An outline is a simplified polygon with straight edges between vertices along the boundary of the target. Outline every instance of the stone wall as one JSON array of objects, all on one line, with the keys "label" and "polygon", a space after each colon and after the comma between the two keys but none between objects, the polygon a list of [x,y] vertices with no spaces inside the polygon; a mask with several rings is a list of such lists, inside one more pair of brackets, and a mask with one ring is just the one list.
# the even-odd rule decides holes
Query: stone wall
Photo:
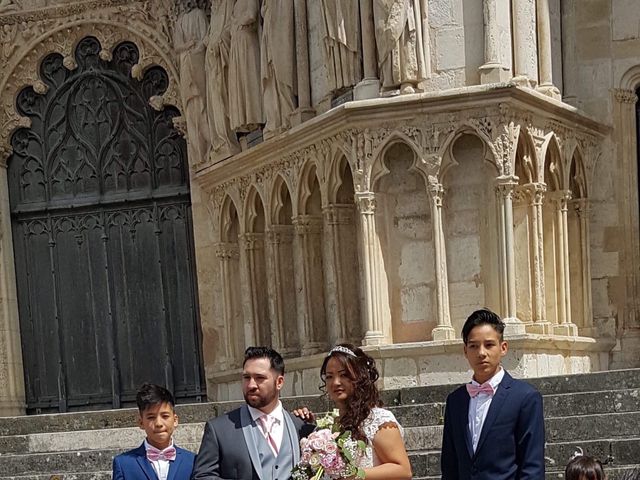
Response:
[{"label": "stone wall", "polygon": [[[635,104],[640,83],[640,12],[634,0],[411,0],[422,39],[418,73],[411,81],[385,87],[376,40],[373,1],[358,1],[357,46],[361,71],[355,81],[333,88],[325,49],[327,40],[320,0],[293,0],[296,54],[296,107],[287,124],[261,139],[262,124],[234,132],[226,151],[210,148],[201,128],[222,116],[200,110],[211,92],[195,92],[183,68],[198,56],[175,37],[187,12],[170,2],[13,0],[0,2],[0,88],[0,151],[2,163],[9,156],[11,133],[26,122],[15,110],[14,97],[24,86],[47,89],[38,72],[38,61],[51,51],[60,52],[69,64],[74,45],[85,35],[95,35],[104,47],[104,59],[119,40],[135,41],[143,54],[135,73],[158,63],[170,74],[170,87],[163,98],[150,99],[158,109],[169,103],[184,112],[177,124],[188,138],[203,350],[210,397],[220,399],[238,397],[237,367],[246,344],[271,343],[286,353],[299,393],[315,393],[320,352],[336,341],[363,342],[381,360],[387,386],[458,381],[468,374],[459,354],[461,324],[471,309],[487,305],[506,317],[514,346],[509,366],[522,377],[636,366],[640,357],[640,249]],[[0,403],[6,413],[19,413],[24,398],[9,211],[5,196],[1,206],[0,376],[12,386]],[[210,63],[199,70],[211,74]],[[339,106],[352,98],[362,101]]]}]

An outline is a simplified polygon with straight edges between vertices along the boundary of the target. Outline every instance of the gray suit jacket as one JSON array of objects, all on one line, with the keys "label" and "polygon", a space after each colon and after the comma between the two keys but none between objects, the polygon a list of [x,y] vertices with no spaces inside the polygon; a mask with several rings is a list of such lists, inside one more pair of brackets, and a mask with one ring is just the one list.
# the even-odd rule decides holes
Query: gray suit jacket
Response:
[{"label": "gray suit jacket", "polygon": [[[248,409],[245,405],[222,416],[209,420],[206,424],[201,446],[194,465],[192,480],[271,480],[261,478],[261,470],[258,452],[251,433],[252,419]],[[299,445],[299,438],[305,437],[314,429],[313,425],[308,424],[284,411],[284,421],[287,423],[293,445]],[[294,449],[294,464],[299,462],[299,449]]]}]

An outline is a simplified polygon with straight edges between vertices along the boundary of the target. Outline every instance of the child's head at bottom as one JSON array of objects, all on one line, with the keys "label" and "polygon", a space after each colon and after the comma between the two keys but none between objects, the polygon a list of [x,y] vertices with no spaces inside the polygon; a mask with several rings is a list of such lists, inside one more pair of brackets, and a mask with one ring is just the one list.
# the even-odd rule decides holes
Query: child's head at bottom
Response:
[{"label": "child's head at bottom", "polygon": [[151,445],[161,450],[166,448],[171,445],[173,433],[178,424],[178,417],[175,412],[175,401],[173,395],[165,388],[161,386],[153,384],[145,383],[139,389],[136,396],[136,401],[139,412],[139,427],[144,430],[147,436],[147,442]]},{"label": "child's head at bottom", "polygon": [[565,480],[606,480],[606,476],[601,462],[593,457],[586,455],[578,454],[570,460],[565,469]]}]

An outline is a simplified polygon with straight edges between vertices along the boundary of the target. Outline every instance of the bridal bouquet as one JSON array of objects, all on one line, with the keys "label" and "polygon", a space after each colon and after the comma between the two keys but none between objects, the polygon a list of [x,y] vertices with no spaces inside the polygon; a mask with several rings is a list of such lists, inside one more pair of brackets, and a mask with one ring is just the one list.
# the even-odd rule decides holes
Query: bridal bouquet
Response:
[{"label": "bridal bouquet", "polygon": [[293,468],[291,480],[320,480],[325,475],[332,479],[352,477],[364,478],[364,471],[356,465],[357,458],[365,452],[366,445],[363,441],[353,439],[350,431],[341,432],[335,420],[339,415],[339,411],[335,409],[324,417],[318,420],[316,430],[306,438],[301,439],[300,443],[301,453],[301,461]]}]

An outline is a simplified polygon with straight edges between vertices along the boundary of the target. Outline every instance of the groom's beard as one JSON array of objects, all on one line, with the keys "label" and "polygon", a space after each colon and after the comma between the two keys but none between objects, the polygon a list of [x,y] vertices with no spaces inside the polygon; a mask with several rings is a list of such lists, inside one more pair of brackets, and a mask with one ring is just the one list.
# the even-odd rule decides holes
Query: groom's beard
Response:
[{"label": "groom's beard", "polygon": [[262,391],[259,389],[252,391],[244,393],[243,396],[246,403],[253,408],[260,409],[274,401],[277,398],[278,392],[276,388],[276,382],[274,381],[266,390]]}]

